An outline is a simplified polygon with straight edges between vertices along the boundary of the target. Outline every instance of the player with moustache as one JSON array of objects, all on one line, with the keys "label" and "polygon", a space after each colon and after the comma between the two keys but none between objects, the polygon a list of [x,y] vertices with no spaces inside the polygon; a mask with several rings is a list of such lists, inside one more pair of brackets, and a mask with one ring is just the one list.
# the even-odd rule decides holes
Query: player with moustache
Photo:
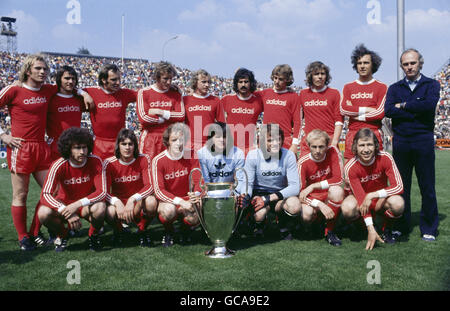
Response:
[{"label": "player with moustache", "polygon": [[324,234],[326,241],[333,246],[339,246],[343,244],[335,232],[335,226],[339,215],[342,202],[344,198],[344,191],[341,186],[343,182],[343,166],[339,150],[334,145],[330,145],[330,137],[324,130],[314,129],[308,133],[306,139],[310,152],[299,159],[298,166],[302,187],[299,195],[299,199],[302,204],[302,209],[301,213],[303,222],[307,223],[311,223],[319,221],[326,223]]},{"label": "player with moustache", "polygon": [[90,250],[96,251],[102,248],[98,232],[103,225],[106,207],[104,200],[106,196],[106,181],[102,169],[102,160],[97,156],[92,154],[93,144],[93,138],[87,129],[72,127],[62,133],[58,141],[58,149],[62,157],[52,163],[41,193],[41,205],[38,212],[38,216],[41,223],[60,237],[60,242],[55,244],[55,252],[63,252],[67,246],[70,229],[78,230],[82,227],[81,217],[90,223],[88,243]]},{"label": "player with moustache", "polygon": [[326,132],[331,139],[330,145],[339,149],[339,140],[342,132],[343,124],[343,117],[340,113],[340,92],[336,89],[332,88],[328,86],[331,80],[330,68],[318,60],[309,64],[305,70],[306,76],[305,82],[308,88],[301,90],[299,94],[299,98],[301,110],[301,114],[304,124],[304,134],[301,140],[300,151],[300,156],[310,153],[310,149],[306,139],[308,133],[315,129],[320,129]]},{"label": "player with moustache", "polygon": [[[6,87],[0,91],[0,107],[7,106],[11,119],[11,133],[7,133],[4,129],[0,128],[0,138],[7,146],[7,161],[11,174],[12,194],[11,213],[14,225],[18,234],[19,245],[22,250],[32,250],[36,247],[31,232],[27,232],[27,199],[31,174],[41,188],[51,163],[49,146],[45,141],[45,132],[47,121],[47,113],[50,100],[58,91],[56,85],[45,84],[49,69],[44,56],[40,54],[26,56],[20,70],[18,83]],[[85,102],[89,103],[90,96],[84,95]]]},{"label": "player with moustache", "polygon": [[244,151],[245,157],[249,151],[255,147],[256,127],[257,121],[260,115],[263,111],[263,105],[261,97],[255,95],[254,93],[256,90],[257,82],[252,71],[245,68],[239,68],[236,72],[233,79],[233,90],[235,94],[226,95],[221,99],[226,118],[226,122],[233,133],[235,146]]},{"label": "player with moustache", "polygon": [[139,90],[137,97],[137,104],[136,111],[142,130],[139,143],[140,153],[147,154],[152,159],[166,149],[162,140],[163,134],[169,125],[179,122],[185,122],[185,111],[182,96],[178,90],[172,86],[172,80],[178,75],[176,70],[169,62],[160,62],[155,67],[153,75],[155,82],[150,87]]},{"label": "player with moustache", "polygon": [[373,76],[378,70],[382,61],[381,57],[375,52],[368,49],[362,43],[354,49],[351,56],[351,61],[353,68],[358,74],[358,78],[354,81],[344,85],[340,107],[341,115],[349,117],[348,130],[346,136],[344,158],[347,162],[353,155],[351,148],[354,136],[359,129],[364,128],[369,128],[373,130],[379,142],[380,150],[383,150],[383,134],[381,129],[384,116],[384,107],[387,89],[387,85],[375,79]]},{"label": "player with moustache", "polygon": [[114,155],[116,137],[121,129],[125,126],[126,114],[126,110],[129,104],[137,101],[137,92],[133,90],[121,87],[121,73],[119,68],[114,64],[107,64],[100,69],[98,76],[98,86],[84,88],[83,91],[87,92],[93,99],[95,104],[93,108],[89,110],[92,129],[94,136],[94,146],[93,153],[97,155],[103,160]]},{"label": "player with moustache", "polygon": [[153,187],[151,181],[151,158],[147,155],[139,154],[138,141],[133,131],[129,129],[123,128],[119,133],[116,141],[115,156],[105,159],[103,167],[106,178],[107,191],[106,200],[108,204],[106,211],[105,219],[113,228],[113,245],[121,246],[123,239],[122,233],[123,231],[122,222],[129,223],[136,223],[138,227],[137,233],[140,246],[145,247],[150,247],[152,243],[150,237],[147,227],[156,215],[157,209],[157,203],[156,199],[153,195]]},{"label": "player with moustache", "polygon": [[[367,228],[368,235],[367,239],[366,250],[372,250],[377,241],[392,244],[396,242],[396,238],[392,233],[392,227],[396,219],[400,217],[404,210],[404,201],[401,195],[403,191],[403,185],[401,177],[396,165],[392,157],[389,153],[380,150],[378,140],[376,136],[372,130],[368,128],[359,129],[356,134],[352,145],[352,149],[355,156],[347,162],[344,168],[347,181],[350,186],[352,193],[343,200],[341,210],[345,219],[352,221],[363,218]],[[377,213],[381,213],[383,218],[382,233],[382,237],[379,236],[375,228],[374,219]]]},{"label": "player with moustache", "polygon": [[268,123],[262,126],[261,133],[259,139],[259,148],[250,151],[246,157],[245,168],[248,175],[249,190],[249,194],[252,199],[251,204],[254,210],[254,219],[255,223],[254,232],[254,236],[258,238],[264,237],[266,226],[268,213],[272,212],[276,214],[278,221],[278,226],[281,238],[285,240],[292,240],[293,236],[293,231],[300,215],[301,208],[298,196],[300,189],[300,181],[298,171],[296,158],[293,152],[283,147],[284,137],[283,129],[277,124]]},{"label": "player with moustache", "polygon": [[[158,201],[158,216],[160,221],[163,225],[165,231],[161,242],[164,247],[169,247],[173,245],[175,232],[174,223],[179,217],[182,222],[180,239],[182,243],[188,243],[191,237],[193,229],[199,224],[199,220],[192,205],[191,197],[194,197],[189,192],[189,174],[193,167],[191,156],[192,153],[186,147],[190,139],[189,134],[189,128],[183,123],[178,122],[170,125],[163,133],[162,140],[167,149],[153,158],[151,171],[152,173],[152,179],[155,195]],[[198,186],[194,189],[200,190]]]},{"label": "player with moustache", "polygon": [[278,124],[285,135],[285,139],[282,147],[290,150],[297,156],[300,132],[301,128],[300,107],[298,100],[298,94],[288,87],[293,84],[294,80],[292,68],[286,64],[278,65],[273,69],[270,77],[273,82],[273,87],[261,91],[257,91],[256,95],[260,96],[263,102],[263,109],[264,113],[263,118],[263,124],[267,124],[271,123]]}]

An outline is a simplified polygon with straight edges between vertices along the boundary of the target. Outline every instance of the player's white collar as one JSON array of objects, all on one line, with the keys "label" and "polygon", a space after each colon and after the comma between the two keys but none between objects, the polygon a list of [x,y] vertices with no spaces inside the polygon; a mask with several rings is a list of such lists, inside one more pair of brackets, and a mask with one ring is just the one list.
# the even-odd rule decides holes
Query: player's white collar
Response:
[{"label": "player's white collar", "polygon": [[151,84],[151,88],[155,91],[159,93],[165,93],[169,91],[169,89],[165,90],[161,90],[155,85],[157,84],[153,84],[152,86]]},{"label": "player's white collar", "polygon": [[84,162],[82,164],[78,165],[74,163],[69,159],[69,163],[72,167],[77,168],[81,168],[85,166],[87,162],[87,157]]},{"label": "player's white collar", "polygon": [[314,159],[311,153],[310,152],[309,156],[311,160],[317,163],[319,163],[323,162],[326,158],[326,155],[328,154],[325,153],[322,159],[318,160]]},{"label": "player's white collar", "polygon": [[104,93],[109,94],[113,94],[113,92],[110,92],[105,89],[102,87],[100,87]]},{"label": "player's white collar", "polygon": [[179,157],[172,157],[168,151],[169,150],[165,150],[165,153],[167,157],[171,160],[172,160],[176,161],[181,159],[182,157],[183,159],[184,151],[182,152],[181,153]]},{"label": "player's white collar", "polygon": [[272,88],[273,91],[278,94],[283,94],[288,92],[288,91],[287,87],[285,90],[281,91],[276,91],[275,88]]},{"label": "player's white collar", "polygon": [[248,97],[244,97],[240,96],[237,92],[236,94],[237,98],[243,101],[246,101],[250,99],[250,97],[251,99],[253,95],[251,92],[250,95]]},{"label": "player's white collar", "polygon": [[136,158],[134,158],[129,162],[125,162],[120,159],[118,159],[119,163],[123,165],[130,165],[136,161]]},{"label": "player's white collar", "polygon": [[358,80],[360,79],[355,80],[355,82],[361,85],[367,85],[373,83],[375,80],[375,78],[373,78],[369,81],[365,82]]},{"label": "player's white collar", "polygon": [[374,156],[372,160],[368,163],[366,164],[361,161],[360,160],[358,156],[357,158],[358,161],[361,165],[366,166],[370,166],[374,164],[376,156]]},{"label": "player's white collar", "polygon": [[67,94],[57,93],[56,95],[60,97],[67,98],[72,98],[73,96],[73,94]]},{"label": "player's white collar", "polygon": [[320,93],[326,90],[328,87],[326,84],[324,87],[318,90],[314,88],[310,87],[310,90],[315,93]]},{"label": "player's white collar", "polygon": [[202,96],[196,93],[193,93],[193,97],[201,99],[205,99],[209,97],[210,95],[210,93],[208,93],[204,96]]},{"label": "player's white collar", "polygon": [[22,86],[27,89],[33,91],[40,91],[41,87],[37,88],[34,88],[30,86],[25,83],[22,83]]}]

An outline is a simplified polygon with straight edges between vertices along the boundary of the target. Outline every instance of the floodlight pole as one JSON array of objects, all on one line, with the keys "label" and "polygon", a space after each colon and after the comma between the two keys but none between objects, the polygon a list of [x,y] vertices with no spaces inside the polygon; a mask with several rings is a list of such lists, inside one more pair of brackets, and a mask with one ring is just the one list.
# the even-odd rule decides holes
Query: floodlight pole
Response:
[{"label": "floodlight pole", "polygon": [[[397,0],[397,60],[400,61],[401,54],[402,54],[405,49],[405,17],[404,0]],[[398,64],[397,69],[397,80],[399,80],[403,78],[404,77],[404,73],[401,67]]]},{"label": "floodlight pole", "polygon": [[124,73],[124,67],[125,69],[124,62],[124,14],[122,14],[122,60],[121,58],[122,62],[122,73]]},{"label": "floodlight pole", "polygon": [[169,39],[163,44],[162,51],[162,61],[164,61],[164,53],[165,47],[167,44],[169,42],[178,38],[178,35],[175,36]]}]

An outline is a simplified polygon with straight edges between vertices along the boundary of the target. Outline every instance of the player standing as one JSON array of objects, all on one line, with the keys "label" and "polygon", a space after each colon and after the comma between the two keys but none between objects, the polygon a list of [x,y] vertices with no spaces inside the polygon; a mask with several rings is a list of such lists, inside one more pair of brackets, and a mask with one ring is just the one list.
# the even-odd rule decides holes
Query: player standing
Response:
[{"label": "player standing", "polygon": [[122,228],[121,220],[127,223],[136,222],[138,226],[138,232],[139,242],[141,246],[151,246],[151,241],[148,232],[146,232],[146,227],[156,215],[157,207],[157,202],[154,196],[152,196],[153,190],[151,182],[151,161],[148,155],[139,154],[139,151],[137,139],[133,131],[125,128],[119,132],[116,143],[115,156],[105,160],[103,167],[106,176],[107,192],[106,198],[109,203],[106,212],[106,220],[113,228],[113,240],[114,244],[120,245],[122,241]]},{"label": "player standing", "polygon": [[162,246],[167,247],[173,246],[174,240],[174,229],[173,224],[179,216],[184,223],[183,230],[184,240],[189,240],[189,236],[192,231],[188,228],[193,228],[199,224],[199,220],[196,214],[189,197],[189,175],[192,168],[191,151],[184,149],[189,140],[189,129],[184,123],[173,123],[164,131],[162,139],[167,149],[156,156],[152,161],[152,179],[156,197],[159,202],[158,209],[159,219],[165,228],[165,233],[162,239]]},{"label": "player standing", "polygon": [[300,107],[298,101],[298,94],[288,88],[294,81],[293,72],[290,66],[286,64],[278,65],[272,70],[271,79],[273,82],[273,88],[263,90],[256,92],[262,99],[264,112],[263,121],[264,124],[272,123],[279,124],[281,129],[285,135],[285,139],[282,147],[290,150],[297,156],[300,132],[300,127],[301,123],[300,116]]},{"label": "player standing", "polygon": [[177,91],[171,88],[172,79],[178,74],[176,70],[169,62],[161,62],[156,65],[154,72],[155,83],[151,87],[139,90],[138,95],[137,107],[136,111],[140,123],[142,127],[142,131],[139,144],[140,148],[140,153],[147,154],[152,159],[158,154],[162,152],[165,148],[162,139],[163,133],[168,126],[173,123],[185,121],[185,113],[182,95]]},{"label": "player standing", "polygon": [[186,116],[186,124],[189,126],[191,135],[191,149],[195,152],[200,149],[205,145],[207,139],[207,135],[206,131],[208,127],[216,121],[225,122],[225,117],[223,108],[220,99],[208,93],[212,81],[211,76],[207,71],[200,69],[192,74],[190,85],[194,92],[192,95],[184,96],[183,99]]},{"label": "player standing", "polygon": [[114,155],[116,137],[120,130],[125,127],[126,111],[128,104],[136,101],[137,92],[126,88],[121,88],[121,73],[118,67],[113,64],[109,64],[102,67],[98,75],[98,87],[89,87],[84,89],[93,99],[95,103],[95,107],[90,110],[90,116],[92,129],[95,137],[93,153],[97,155],[103,160]]},{"label": "player standing", "polygon": [[331,139],[330,145],[339,149],[339,139],[341,135],[343,124],[343,118],[340,112],[340,94],[338,90],[328,86],[331,80],[330,71],[329,67],[318,60],[309,64],[305,71],[307,88],[300,91],[299,98],[301,108],[301,112],[304,122],[304,135],[301,141],[300,154],[302,156],[310,152],[310,148],[306,140],[308,133],[315,129],[320,129],[325,131]]},{"label": "player standing", "polygon": [[375,52],[367,49],[363,44],[356,46],[352,53],[351,60],[354,69],[358,74],[358,79],[353,82],[344,85],[340,107],[341,115],[349,117],[348,130],[346,136],[344,157],[346,161],[353,157],[351,146],[355,135],[358,130],[362,128],[369,128],[373,130],[379,142],[380,150],[383,150],[382,144],[383,142],[383,134],[381,130],[384,113],[384,106],[387,89],[387,85],[373,78],[373,74],[377,72],[383,59]]},{"label": "player standing", "polygon": [[284,133],[278,124],[269,124],[262,125],[259,141],[259,148],[250,151],[246,157],[245,168],[248,175],[249,189],[249,194],[252,198],[251,203],[254,209],[255,230],[254,235],[258,237],[264,236],[265,222],[269,211],[274,212],[277,216],[281,239],[292,240],[292,231],[301,209],[300,202],[298,198],[300,187],[300,183],[295,154],[287,149],[282,147],[284,140]]},{"label": "player standing", "polygon": [[307,134],[306,141],[311,152],[298,160],[298,168],[301,180],[302,187],[299,196],[302,206],[302,220],[307,223],[311,223],[319,218],[325,218],[326,226],[324,235],[329,244],[335,246],[340,246],[342,243],[334,232],[335,225],[340,212],[340,208],[344,197],[344,191],[341,186],[343,182],[343,167],[340,153],[336,146],[330,145],[330,138],[326,132],[318,129],[314,129]]},{"label": "player standing", "polygon": [[[73,127],[66,130],[62,133],[58,142],[58,149],[62,157],[53,163],[46,178],[41,195],[41,205],[38,212],[40,222],[54,232],[58,234],[62,242],[55,247],[56,252],[64,251],[67,246],[68,235],[69,229],[79,230],[81,226],[80,217],[90,222],[89,237],[88,241],[90,250],[99,250],[102,246],[99,238],[98,231],[103,225],[106,206],[103,201],[106,195],[106,183],[102,168],[102,162],[100,158],[91,154],[93,147],[93,138],[87,129]],[[68,228],[64,227],[67,222]]]},{"label": "player standing", "polygon": [[[368,235],[368,240],[366,246],[366,250],[372,250],[376,241],[391,243],[396,243],[395,238],[392,234],[392,227],[394,220],[402,215],[404,208],[404,200],[400,195],[403,191],[402,179],[393,159],[390,154],[379,150],[379,143],[377,137],[371,129],[367,128],[362,128],[356,134],[352,146],[352,150],[355,156],[346,163],[345,168],[346,179],[352,189],[352,194],[346,197],[342,203],[341,211],[344,217],[348,220],[355,220],[362,216],[367,227]],[[378,211],[383,213],[383,239],[381,239],[375,229],[373,219]]]},{"label": "player standing", "polygon": [[233,89],[235,94],[226,95],[221,100],[226,116],[226,123],[229,125],[234,136],[234,144],[247,155],[250,150],[254,148],[255,144],[256,125],[259,116],[263,111],[263,104],[261,98],[255,94],[257,82],[252,71],[244,68],[240,68],[236,72],[233,79]]}]

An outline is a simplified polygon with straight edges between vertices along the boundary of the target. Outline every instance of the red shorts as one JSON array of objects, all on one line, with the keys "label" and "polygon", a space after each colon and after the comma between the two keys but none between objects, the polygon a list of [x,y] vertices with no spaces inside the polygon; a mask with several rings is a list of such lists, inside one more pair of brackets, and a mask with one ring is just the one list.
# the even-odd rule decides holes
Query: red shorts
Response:
[{"label": "red shorts", "polygon": [[285,137],[284,142],[282,147],[288,149],[290,149],[293,140],[291,136],[287,137]]},{"label": "red shorts", "polygon": [[301,141],[300,144],[300,157],[302,157],[309,153],[310,153],[310,149],[308,145],[307,144],[306,140],[306,136],[304,136]]},{"label": "red shorts", "polygon": [[308,199],[312,199],[311,200],[315,199],[320,201],[326,204],[326,203],[328,196],[328,190],[320,190],[312,192],[308,195]]},{"label": "red shorts", "polygon": [[48,144],[44,141],[40,142],[32,141],[23,141],[20,149],[16,148],[10,149],[12,148],[7,147],[7,158],[8,166],[12,173],[29,174],[36,172],[48,170],[52,162],[50,156],[50,148]]},{"label": "red shorts", "polygon": [[94,141],[94,145],[92,153],[100,157],[103,161],[107,158],[111,157],[115,155],[115,140],[109,140],[103,139],[96,137]]},{"label": "red shorts", "polygon": [[59,153],[57,145],[58,145],[58,140],[54,140],[50,143],[51,157],[51,161],[54,161],[60,158],[61,156],[61,154]]},{"label": "red shorts", "polygon": [[141,135],[140,138],[139,145],[139,149],[140,153],[145,154],[149,156],[151,160],[157,155],[165,150],[166,150],[166,148],[163,143],[162,134],[156,133],[158,134],[154,134],[150,133],[146,130],[144,130]]},{"label": "red shorts", "polygon": [[[349,159],[353,158],[354,156],[351,149],[354,138],[358,130],[349,130],[346,136],[344,157],[346,160]],[[380,151],[383,150],[383,135],[382,131],[379,129],[377,130],[372,130],[379,141]]]}]

